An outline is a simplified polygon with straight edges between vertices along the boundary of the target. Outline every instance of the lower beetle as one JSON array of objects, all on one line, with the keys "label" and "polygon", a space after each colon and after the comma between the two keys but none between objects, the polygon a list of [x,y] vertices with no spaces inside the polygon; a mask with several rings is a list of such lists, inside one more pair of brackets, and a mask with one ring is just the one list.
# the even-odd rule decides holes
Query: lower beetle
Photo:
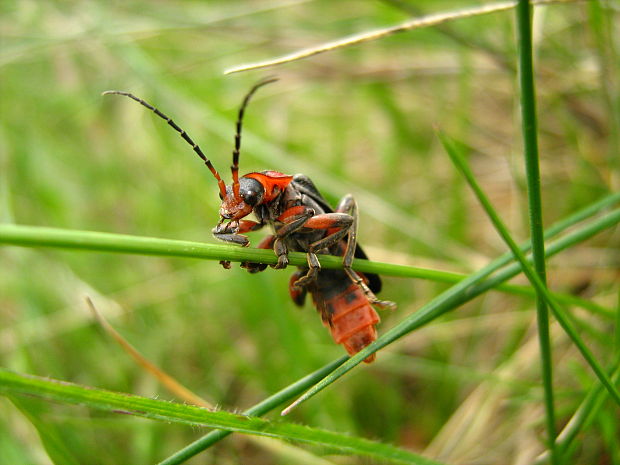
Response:
[{"label": "lower beetle", "polygon": [[[353,355],[377,339],[375,326],[380,320],[372,305],[382,308],[397,308],[393,302],[380,300],[374,295],[382,289],[379,275],[358,273],[351,269],[353,258],[367,258],[364,252],[357,244],[356,238],[358,218],[356,202],[351,195],[344,196],[334,211],[308,177],[301,174],[289,175],[274,171],[251,172],[239,178],[239,161],[242,126],[245,109],[255,92],[261,87],[278,79],[271,78],[259,82],[247,93],[238,112],[232,166],[232,184],[227,187],[218,172],[196,143],[173,120],[145,101],[128,92],[120,91],[107,91],[103,94],[119,94],[130,98],[149,109],[175,129],[203,161],[217,180],[222,203],[219,211],[220,219],[212,232],[216,239],[246,247],[250,242],[244,233],[256,231],[269,224],[274,232],[259,243],[258,248],[273,249],[277,257],[276,269],[287,268],[289,251],[306,252],[307,266],[299,267],[290,280],[289,288],[292,299],[298,306],[302,306],[309,291],[325,326],[329,328],[336,343],[343,345],[349,354]],[[321,269],[317,254],[343,256],[343,270]],[[245,262],[241,266],[253,273],[267,269],[265,264]],[[243,219],[253,212],[257,221]],[[374,353],[364,361],[370,364],[375,358]],[[230,268],[230,261],[221,261],[224,268]]]}]

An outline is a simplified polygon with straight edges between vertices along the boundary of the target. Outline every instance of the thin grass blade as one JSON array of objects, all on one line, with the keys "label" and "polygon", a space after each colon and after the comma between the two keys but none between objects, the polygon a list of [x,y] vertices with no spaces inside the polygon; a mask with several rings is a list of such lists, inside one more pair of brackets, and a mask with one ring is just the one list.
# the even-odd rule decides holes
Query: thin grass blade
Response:
[{"label": "thin grass blade", "polygon": [[[415,313],[381,336],[374,342],[353,356],[338,368],[312,387],[292,404],[282,411],[282,415],[286,415],[294,408],[315,395],[348,372],[371,354],[395,341],[401,337],[423,326],[427,323],[469,301],[501,283],[515,276],[521,272],[520,264],[514,264],[502,270],[493,278],[485,279],[491,271],[496,270],[505,264],[503,256],[433,299]],[[549,245],[545,252],[547,257],[552,256],[589,238],[604,230],[620,223],[620,210],[615,210]]]},{"label": "thin grass blade", "polygon": [[124,413],[141,417],[195,426],[220,428],[250,434],[304,442],[333,448],[348,453],[357,454],[396,463],[423,465],[439,465],[439,463],[408,451],[387,444],[333,432],[290,423],[268,421],[255,416],[240,415],[222,411],[213,412],[204,408],[108,391],[39,377],[15,373],[4,369],[0,369],[0,393],[12,395],[17,394],[31,395],[58,402],[83,405],[91,408]]},{"label": "thin grass blade", "polygon": [[[512,1],[500,2],[454,11],[434,14],[409,20],[397,25],[365,32],[294,52],[281,57],[255,63],[241,65],[225,70],[223,74],[229,74],[271,67],[311,57],[322,53],[329,52],[367,42],[385,38],[394,34],[409,31],[420,28],[434,26],[452,20],[465,18],[509,10],[515,7],[518,2]],[[535,0],[534,4],[539,5],[570,2],[576,0]]]},{"label": "thin grass blade", "polygon": [[[0,244],[5,244],[26,247],[46,247],[117,253],[215,260],[226,260],[238,262],[249,261],[268,264],[274,264],[277,260],[270,250],[237,247],[224,245],[90,231],[84,231],[21,225],[0,225]],[[360,259],[354,259],[353,269],[361,272],[400,277],[415,278],[448,283],[456,283],[464,279],[466,275],[438,270],[425,269],[408,265],[391,264]],[[620,194],[614,194],[603,199],[595,204],[551,227],[544,237],[551,238],[563,230],[592,215],[620,200]],[[606,316],[611,315],[611,311],[592,302],[568,294],[554,293],[557,299]],[[499,283],[496,287],[497,290],[514,294],[533,296],[536,292],[529,286],[508,285]],[[342,267],[342,261],[338,256],[318,255],[322,268],[337,269]],[[289,252],[290,265],[304,265],[306,261],[305,254],[297,252]],[[505,254],[496,262],[497,268],[510,262],[512,255]],[[529,244],[525,244],[522,250],[529,250]]]},{"label": "thin grass blade", "polygon": [[[519,0],[516,11],[518,38],[518,72],[520,88],[521,117],[524,152],[530,231],[534,269],[543,286],[546,287],[546,269],[544,247],[540,175],[537,129],[536,100],[533,63],[531,18],[532,12],[530,0]],[[552,463],[557,465],[560,461],[555,449],[556,436],[553,379],[553,368],[549,327],[549,319],[547,303],[539,293],[536,299],[537,323],[540,350],[542,382],[543,386],[547,441]]]},{"label": "thin grass blade", "polygon": [[468,182],[499,234],[509,247],[522,268],[524,274],[551,308],[555,317],[581,353],[596,375],[609,392],[616,403],[620,404],[620,394],[607,374],[587,347],[568,318],[552,296],[539,276],[530,265],[525,255],[521,252],[479,185],[465,161],[453,142],[444,135],[441,136],[442,141],[454,164]]}]

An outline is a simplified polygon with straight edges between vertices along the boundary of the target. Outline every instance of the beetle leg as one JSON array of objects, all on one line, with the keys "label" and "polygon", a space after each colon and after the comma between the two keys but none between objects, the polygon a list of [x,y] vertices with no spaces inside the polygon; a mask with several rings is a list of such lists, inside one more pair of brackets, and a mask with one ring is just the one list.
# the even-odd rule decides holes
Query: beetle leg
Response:
[{"label": "beetle leg", "polygon": [[318,215],[313,217],[306,222],[303,226],[307,228],[318,229],[325,229],[329,232],[327,236],[309,245],[307,253],[308,269],[307,274],[297,280],[294,286],[298,288],[303,288],[316,279],[321,268],[316,253],[324,249],[328,249],[339,242],[349,233],[354,221],[353,217],[344,213],[339,212]]},{"label": "beetle leg", "polygon": [[354,198],[350,195],[346,195],[340,202],[336,210],[339,212],[348,212],[354,220],[348,231],[348,237],[344,255],[343,256],[343,266],[345,271],[349,277],[356,285],[360,287],[370,302],[378,307],[391,310],[396,309],[396,305],[393,301],[379,300],[376,296],[370,289],[362,277],[352,269],[352,264],[356,247],[357,239],[357,229],[358,219],[357,206]]},{"label": "beetle leg", "polygon": [[321,267],[316,254],[312,252],[309,252],[306,254],[308,266],[308,270],[305,275],[300,277],[292,284],[294,288],[300,289],[304,289],[308,285],[314,281],[315,281],[321,268]]},{"label": "beetle leg", "polygon": [[256,231],[261,229],[265,224],[264,222],[259,222],[248,220],[242,220],[240,221],[239,222],[239,232],[242,233],[251,232]]},{"label": "beetle leg", "polygon": [[371,304],[383,309],[394,310],[397,308],[396,303],[391,301],[383,300],[378,299],[374,293],[368,287],[366,283],[360,275],[351,268],[344,267],[344,269],[347,274],[352,281],[361,288]]},{"label": "beetle leg", "polygon": [[314,209],[302,206],[296,206],[288,209],[281,215],[277,218],[277,222],[282,224],[276,228],[276,237],[273,243],[274,251],[278,258],[278,263],[271,267],[281,269],[288,267],[288,249],[284,241],[285,238],[303,227],[305,222],[309,219],[313,217],[315,213]]},{"label": "beetle leg", "polygon": [[[231,243],[245,247],[249,245],[249,239],[240,233],[255,231],[262,228],[265,224],[249,220],[233,221],[226,223],[225,224],[222,218],[215,228],[212,229],[212,233],[215,238],[222,241]],[[225,269],[230,269],[231,267],[230,261],[226,260],[221,260],[220,263]]]},{"label": "beetle leg", "polygon": [[353,221],[349,230],[345,252],[343,256],[343,266],[346,268],[350,268],[352,264],[357,242],[357,237],[358,215],[356,202],[353,196],[348,194],[341,199],[336,209],[336,212],[347,213],[352,217]]},{"label": "beetle leg", "polygon": [[339,242],[347,233],[347,229],[342,229],[320,240],[310,244],[307,254],[308,270],[305,276],[299,278],[294,285],[295,287],[302,288],[306,286],[315,280],[321,268],[316,252],[328,248],[332,245]]},{"label": "beetle leg", "polygon": [[225,223],[221,219],[216,227],[211,230],[214,237],[220,240],[233,243],[238,245],[245,246],[249,246],[249,239],[241,234],[254,231],[261,229],[265,223],[246,220],[236,221],[232,221]]},{"label": "beetle leg", "polygon": [[277,264],[271,266],[276,269],[283,269],[287,267],[289,262],[288,257],[288,249],[282,238],[279,237],[275,239],[273,245],[274,251],[278,259]]},{"label": "beetle leg", "polygon": [[315,215],[315,210],[311,208],[300,206],[292,207],[287,210],[277,218],[277,222],[284,223],[276,229],[276,234],[278,238],[283,238],[302,228],[308,220]]},{"label": "beetle leg", "polygon": [[296,286],[296,282],[305,274],[305,270],[297,270],[291,277],[289,283],[289,291],[292,299],[297,306],[303,306],[307,292],[305,288],[300,288]]},{"label": "beetle leg", "polygon": [[226,242],[232,243],[240,246],[247,247],[250,243],[248,238],[246,236],[234,233],[213,233],[213,236],[217,239]]},{"label": "beetle leg", "polygon": [[[263,271],[267,268],[267,265],[262,263],[242,262],[241,267],[246,269],[249,273],[255,273]],[[273,244],[276,239],[274,235],[269,235],[262,240],[258,245],[257,248],[262,249],[269,249],[273,248]]]}]

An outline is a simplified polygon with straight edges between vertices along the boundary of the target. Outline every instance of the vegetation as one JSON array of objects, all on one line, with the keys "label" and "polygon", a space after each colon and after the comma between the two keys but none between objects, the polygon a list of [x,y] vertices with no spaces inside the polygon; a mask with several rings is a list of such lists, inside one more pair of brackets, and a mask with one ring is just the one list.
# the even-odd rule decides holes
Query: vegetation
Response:
[{"label": "vegetation", "polygon": [[[137,463],[439,463],[443,464],[578,463],[620,464],[618,385],[620,354],[619,222],[620,218],[620,96],[617,6],[605,0],[536,6],[530,36],[526,8],[474,16],[410,30],[262,70],[223,75],[223,71],[435,13],[450,13],[475,4],[449,1],[431,2],[276,1],[208,2],[42,2],[19,0],[0,5],[0,371],[0,455],[8,464]],[[216,261],[257,257],[274,260],[270,253],[216,244],[210,233],[218,218],[217,184],[193,151],[162,121],[130,99],[100,94],[109,89],[128,90],[158,106],[190,134],[228,181],[237,107],[249,86],[269,73],[281,79],[258,93],[247,110],[242,143],[241,172],[267,169],[308,174],[331,203],[352,192],[361,210],[359,238],[372,261],[356,263],[357,269],[384,275],[383,298],[398,302],[398,311],[382,314],[378,343],[349,360],[331,340],[310,303],[298,310],[286,290],[291,270],[250,275],[236,266],[226,271]],[[550,294],[530,271],[531,284],[512,260],[505,241],[527,253],[533,236],[538,273],[544,262]],[[86,296],[123,338],[124,351],[90,310]],[[281,419],[279,412],[319,381],[307,400]],[[174,379],[170,380],[134,353],[128,344]],[[378,348],[377,361],[370,365],[358,363]],[[527,67],[531,35],[534,67]],[[337,259],[325,258],[324,266],[339,266]],[[185,403],[216,406],[212,412]],[[546,261],[539,240],[544,230]],[[193,392],[184,394],[174,380]],[[253,233],[254,246],[263,233]],[[304,263],[300,253],[291,262]]]}]

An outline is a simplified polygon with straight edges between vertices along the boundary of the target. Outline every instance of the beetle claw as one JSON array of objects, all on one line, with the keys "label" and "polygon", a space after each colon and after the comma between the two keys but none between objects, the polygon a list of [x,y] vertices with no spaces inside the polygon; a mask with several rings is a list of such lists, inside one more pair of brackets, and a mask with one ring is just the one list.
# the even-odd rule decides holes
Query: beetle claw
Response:
[{"label": "beetle claw", "polygon": [[267,268],[267,264],[258,263],[246,262],[242,262],[241,264],[241,268],[243,268],[250,273],[257,273],[263,271]]},{"label": "beetle claw", "polygon": [[280,255],[279,257],[278,255],[278,260],[277,264],[273,265],[270,265],[275,269],[284,269],[288,266],[289,262],[288,257],[287,255]]},{"label": "beetle claw", "polygon": [[311,283],[315,281],[318,275],[319,269],[311,268],[306,275],[299,278],[293,285],[294,287],[298,289],[302,289],[304,288]]}]

